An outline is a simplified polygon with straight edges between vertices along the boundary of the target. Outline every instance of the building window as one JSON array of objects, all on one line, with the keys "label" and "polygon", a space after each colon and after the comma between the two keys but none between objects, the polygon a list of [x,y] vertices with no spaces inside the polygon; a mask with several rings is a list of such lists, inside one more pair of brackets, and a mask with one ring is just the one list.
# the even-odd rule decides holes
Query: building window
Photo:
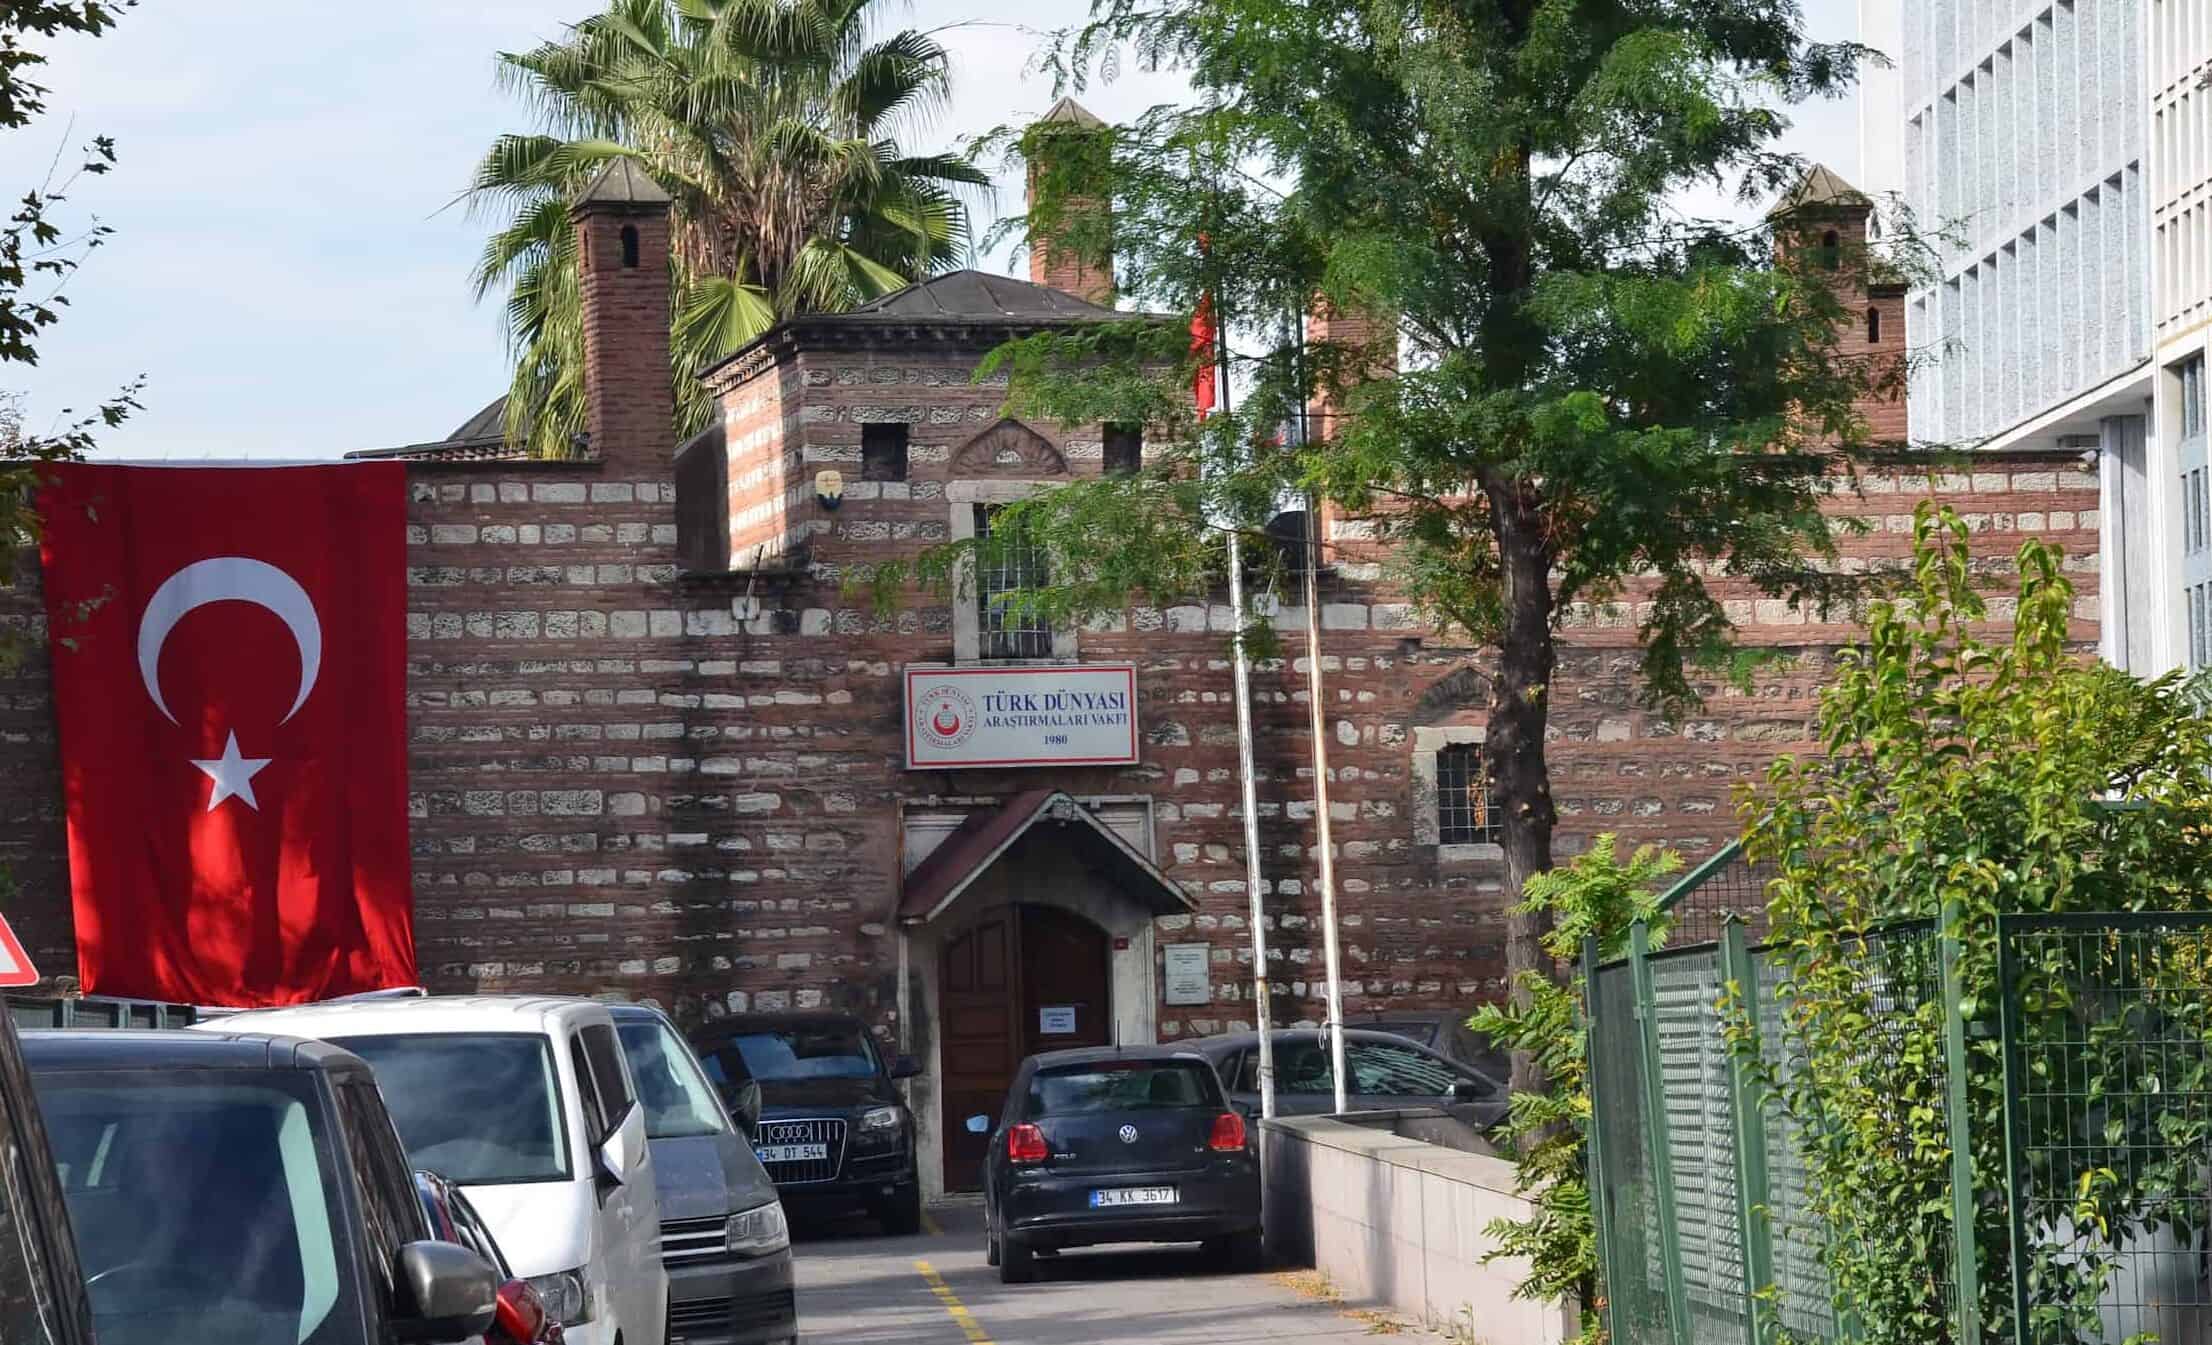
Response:
[{"label": "building window", "polygon": [[620,230],[621,265],[624,269],[636,269],[640,264],[640,238],[638,230],[633,226],[625,226]]},{"label": "building window", "polygon": [[2202,437],[2206,431],[2205,376],[2205,357],[2200,355],[2187,360],[2176,367],[2180,385],[2180,417],[2181,439],[2187,440]]},{"label": "building window", "polygon": [[1448,845],[1501,844],[1502,834],[1493,781],[1485,769],[1480,744],[1456,743],[1439,748],[1436,758],[1436,779],[1439,844]]},{"label": "building window", "polygon": [[1879,308],[1869,308],[1866,313],[1866,340],[1869,345],[1878,345],[1881,340],[1881,314]]},{"label": "building window", "polygon": [[1821,241],[1819,257],[1820,264],[1824,269],[1833,270],[1839,268],[1841,248],[1839,232],[1831,229],[1824,232]]},{"label": "building window", "polygon": [[2199,467],[2183,473],[2184,491],[2184,554],[2193,555],[2204,550],[2212,540],[2212,477],[2207,468]]},{"label": "building window", "polygon": [[1106,475],[1135,475],[1142,468],[1142,432],[1140,427],[1129,425],[1106,425],[1103,434],[1103,469]]},{"label": "building window", "polygon": [[975,537],[986,544],[979,549],[976,566],[981,658],[988,659],[1044,659],[1053,656],[1052,630],[1040,614],[1019,604],[1016,593],[1041,588],[1049,583],[1045,550],[1023,538],[1000,535],[1000,544],[991,544],[999,508],[988,505],[976,505]]},{"label": "building window", "polygon": [[861,480],[871,482],[895,482],[907,480],[908,471],[908,426],[902,423],[866,423],[862,429],[862,461]]}]

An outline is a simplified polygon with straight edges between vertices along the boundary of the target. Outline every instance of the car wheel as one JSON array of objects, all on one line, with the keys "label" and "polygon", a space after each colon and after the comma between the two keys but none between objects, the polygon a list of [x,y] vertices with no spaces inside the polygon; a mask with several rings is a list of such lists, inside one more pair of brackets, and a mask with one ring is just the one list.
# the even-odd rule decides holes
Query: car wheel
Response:
[{"label": "car wheel", "polygon": [[1243,1272],[1257,1271],[1264,1265],[1264,1244],[1261,1232],[1255,1229],[1226,1237],[1208,1240],[1203,1246],[1204,1253],[1218,1266],[1224,1269]]},{"label": "car wheel", "polygon": [[918,1182],[893,1195],[878,1211],[878,1218],[885,1233],[892,1236],[909,1237],[921,1232],[922,1210]]},{"label": "car wheel", "polygon": [[1020,1284],[1032,1282],[1037,1275],[1032,1249],[1009,1235],[1001,1238],[999,1247],[1000,1257],[998,1266],[1001,1282],[1005,1284]]},{"label": "car wheel", "polygon": [[986,1258],[987,1266],[996,1267],[1001,1264],[1001,1252],[1000,1243],[990,1211],[986,1207]]}]

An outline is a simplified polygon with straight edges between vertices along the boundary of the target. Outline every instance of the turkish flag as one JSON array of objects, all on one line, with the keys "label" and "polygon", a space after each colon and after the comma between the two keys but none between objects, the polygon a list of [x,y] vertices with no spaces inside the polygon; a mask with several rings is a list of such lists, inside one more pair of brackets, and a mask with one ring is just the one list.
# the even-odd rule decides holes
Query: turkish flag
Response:
[{"label": "turkish flag", "polygon": [[285,468],[58,466],[42,496],[44,573],[80,972],[84,992],[243,1008],[296,1003],[416,982],[406,810],[404,465],[379,463]]}]

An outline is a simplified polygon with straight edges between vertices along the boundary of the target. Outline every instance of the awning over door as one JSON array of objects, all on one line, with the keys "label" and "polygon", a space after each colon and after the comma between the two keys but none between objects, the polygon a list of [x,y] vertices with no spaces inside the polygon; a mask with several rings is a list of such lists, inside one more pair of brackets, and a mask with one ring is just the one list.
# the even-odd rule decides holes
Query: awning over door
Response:
[{"label": "awning over door", "polygon": [[970,814],[906,879],[900,913],[902,924],[924,924],[940,915],[983,873],[1033,829],[1046,829],[1053,844],[1063,845],[1157,915],[1195,912],[1196,901],[1081,803],[1061,790],[1041,789],[1017,794],[998,807]]}]

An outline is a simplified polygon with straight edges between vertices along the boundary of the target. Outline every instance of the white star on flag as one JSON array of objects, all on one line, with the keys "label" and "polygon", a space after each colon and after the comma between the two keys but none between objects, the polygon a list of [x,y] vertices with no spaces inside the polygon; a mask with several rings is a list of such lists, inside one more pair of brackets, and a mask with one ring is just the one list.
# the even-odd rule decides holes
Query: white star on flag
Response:
[{"label": "white star on flag", "polygon": [[212,760],[193,760],[192,764],[214,782],[206,811],[212,812],[229,797],[238,797],[250,808],[258,812],[258,804],[251,785],[252,778],[270,763],[270,759],[242,758],[234,731],[228,737],[222,758]]}]

